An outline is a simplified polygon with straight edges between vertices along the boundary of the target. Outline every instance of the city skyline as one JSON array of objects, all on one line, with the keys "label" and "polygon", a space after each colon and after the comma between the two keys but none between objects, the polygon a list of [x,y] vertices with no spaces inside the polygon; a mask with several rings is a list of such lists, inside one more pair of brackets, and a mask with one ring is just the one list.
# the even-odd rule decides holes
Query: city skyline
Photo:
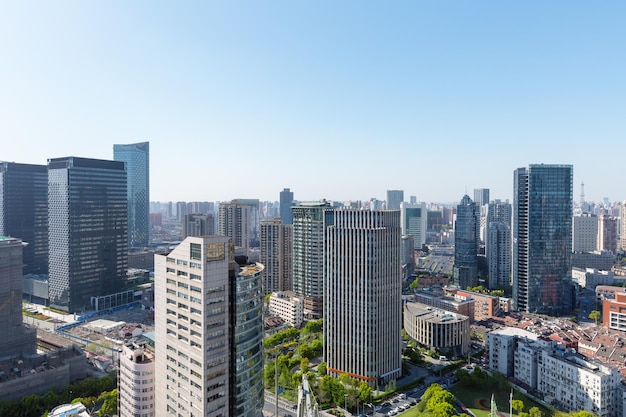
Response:
[{"label": "city skyline", "polygon": [[[224,201],[243,196],[274,202],[283,188],[290,188],[297,201],[384,199],[387,189],[399,189],[420,201],[452,203],[474,188],[490,188],[492,199],[512,200],[514,170],[533,164],[573,164],[575,197],[582,181],[589,201],[622,201],[620,170],[607,156],[625,154],[626,61],[620,41],[626,37],[625,4],[612,1],[595,4],[559,1],[547,4],[534,2],[520,4],[481,2],[447,4],[403,3],[243,3],[231,4],[191,2],[183,6],[157,2],[83,4],[75,2],[5,3],[0,8],[0,53],[10,65],[0,67],[0,135],[7,141],[0,159],[18,163],[45,164],[47,159],[68,156],[109,160],[112,144],[151,141],[151,201]],[[201,183],[182,181],[189,177],[210,179]]]}]

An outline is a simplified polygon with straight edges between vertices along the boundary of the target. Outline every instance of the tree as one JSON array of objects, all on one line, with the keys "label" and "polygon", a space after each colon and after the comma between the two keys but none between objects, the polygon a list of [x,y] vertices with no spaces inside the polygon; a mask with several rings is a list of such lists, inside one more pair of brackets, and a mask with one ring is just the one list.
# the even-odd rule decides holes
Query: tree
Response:
[{"label": "tree", "polygon": [[573,417],[597,417],[596,415],[590,412],[585,410],[581,410],[581,411],[572,412],[571,415]]},{"label": "tree", "polygon": [[30,416],[39,415],[43,411],[40,405],[40,400],[39,396],[35,394],[31,394],[26,396],[21,399],[21,404],[22,412],[24,416]]},{"label": "tree", "polygon": [[432,416],[435,417],[451,417],[456,415],[456,411],[454,406],[451,404],[447,402],[443,402],[436,405],[434,409],[432,411]]},{"label": "tree", "polygon": [[523,401],[518,399],[515,399],[513,400],[511,405],[513,409],[514,410],[518,413],[524,409],[524,405]]},{"label": "tree", "polygon": [[363,381],[359,384],[358,391],[358,397],[361,402],[366,402],[370,400],[372,389],[365,381]]},{"label": "tree", "polygon": [[453,394],[445,390],[441,389],[441,390],[435,392],[430,398],[427,403],[426,408],[429,410],[434,411],[438,404],[445,403],[454,404],[455,399]]},{"label": "tree", "polygon": [[588,318],[589,318],[595,321],[596,325],[598,325],[598,321],[601,317],[601,315],[599,311],[598,310],[594,310],[590,312]]},{"label": "tree", "polygon": [[324,376],[326,376],[327,372],[327,366],[326,362],[321,362],[317,367],[318,374],[323,377]]},{"label": "tree", "polygon": [[532,417],[543,417],[541,410],[538,407],[534,406],[529,409],[529,416]]},{"label": "tree", "polygon": [[418,288],[419,280],[420,279],[416,277],[411,283],[409,286],[410,289],[414,289],[413,290]]},{"label": "tree", "polygon": [[303,357],[300,362],[300,366],[302,373],[306,373],[308,371],[309,367],[309,359],[305,357]]}]

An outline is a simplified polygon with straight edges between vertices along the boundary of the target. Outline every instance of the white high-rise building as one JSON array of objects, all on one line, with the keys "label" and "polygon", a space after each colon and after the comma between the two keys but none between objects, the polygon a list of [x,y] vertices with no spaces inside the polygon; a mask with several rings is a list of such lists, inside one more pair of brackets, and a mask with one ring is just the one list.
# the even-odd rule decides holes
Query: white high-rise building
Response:
[{"label": "white high-rise building", "polygon": [[572,252],[592,252],[597,250],[598,228],[598,218],[595,214],[587,213],[582,213],[579,215],[574,215],[573,220],[572,247]]},{"label": "white high-rise building", "polygon": [[507,287],[511,286],[512,254],[511,227],[512,211],[512,206],[508,201],[504,202],[496,200],[489,203],[487,207],[485,242],[485,250],[488,266],[488,286],[493,289]]},{"label": "white high-rise building", "polygon": [[400,211],[373,211],[348,209],[335,211],[334,223],[327,228],[325,293],[324,304],[324,354],[329,374],[337,376],[346,373],[373,386],[382,385],[401,377],[401,332],[402,324],[401,294]]},{"label": "white high-rise building", "polygon": [[427,223],[427,208],[425,203],[411,204],[402,202],[400,205],[401,215],[401,226],[403,235],[410,235],[413,237],[414,245],[414,249],[421,250],[426,241]]},{"label": "white high-rise building", "polygon": [[263,359],[262,338],[263,332],[262,309],[263,301],[262,282],[263,266],[259,264],[240,265],[234,262],[234,249],[228,237],[219,236],[187,237],[169,255],[155,255],[155,285],[156,379],[156,416],[215,417],[237,415],[251,417],[261,415],[263,403]]},{"label": "white high-rise building", "polygon": [[119,381],[118,385],[119,395],[119,417],[151,417],[155,416],[155,368],[154,353],[150,347],[144,343],[140,343],[130,342],[122,347],[122,351],[119,357],[119,364],[120,370],[118,376]]},{"label": "white high-rise building", "polygon": [[261,237],[260,242],[261,262],[265,267],[265,283],[264,288],[266,294],[281,291],[293,291],[293,225],[289,224],[284,224],[280,218],[276,218],[272,220],[265,220],[261,222]]}]

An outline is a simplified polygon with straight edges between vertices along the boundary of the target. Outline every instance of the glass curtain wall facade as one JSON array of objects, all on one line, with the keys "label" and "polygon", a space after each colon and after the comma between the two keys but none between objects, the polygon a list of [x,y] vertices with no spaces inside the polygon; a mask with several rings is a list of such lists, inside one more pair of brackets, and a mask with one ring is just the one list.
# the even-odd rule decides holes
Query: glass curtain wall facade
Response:
[{"label": "glass curtain wall facade", "polygon": [[128,235],[129,247],[143,246],[148,245],[150,238],[149,206],[150,202],[149,195],[149,142],[143,142],[131,144],[114,144],[114,161],[121,161],[126,163],[127,177]]},{"label": "glass curtain wall facade", "polygon": [[92,296],[99,296],[121,292],[127,271],[128,253],[126,176],[124,162],[68,157],[48,160],[49,281],[50,306],[64,311],[75,312],[90,308]]},{"label": "glass curtain wall facade", "polygon": [[0,236],[9,236],[18,238],[28,244],[23,249],[24,274],[47,274],[48,268],[48,214],[47,167],[43,165],[22,164],[9,162],[0,162]]},{"label": "glass curtain wall facade", "polygon": [[569,165],[548,165],[540,164],[518,169],[514,174],[513,253],[513,297],[517,310],[535,313],[552,314],[563,314],[571,311],[573,306],[571,278],[572,225],[573,203],[573,167]]}]

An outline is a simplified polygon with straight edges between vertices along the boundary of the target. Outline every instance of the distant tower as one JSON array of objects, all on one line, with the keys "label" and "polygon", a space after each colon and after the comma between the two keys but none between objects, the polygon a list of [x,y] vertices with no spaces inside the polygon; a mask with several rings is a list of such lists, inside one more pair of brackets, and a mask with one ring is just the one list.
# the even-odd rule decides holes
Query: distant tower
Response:
[{"label": "distant tower", "polygon": [[513,298],[518,311],[548,314],[566,314],[573,309],[573,292],[571,276],[572,228],[572,216],[573,212],[572,189],[573,167],[569,165],[552,165],[537,164],[514,170],[513,241]]},{"label": "distant tower", "polygon": [[404,200],[404,190],[387,190],[387,194],[386,207],[387,210],[400,210],[400,205]]},{"label": "distant tower", "polygon": [[607,251],[616,254],[617,251],[618,241],[617,227],[618,223],[617,219],[611,216],[602,213],[598,218],[598,225],[597,246],[598,250]]},{"label": "distant tower", "polygon": [[479,226],[480,214],[478,206],[472,201],[468,195],[465,195],[457,207],[457,217],[455,223],[455,243],[454,274],[453,283],[463,289],[469,286],[476,286],[478,283],[478,252],[480,239],[479,234]]},{"label": "distant tower", "polygon": [[280,214],[283,224],[293,224],[293,214],[291,210],[291,206],[293,205],[293,192],[291,192],[289,188],[285,188],[280,193],[280,207],[279,205]]},{"label": "distant tower", "polygon": [[584,252],[591,252],[597,250],[599,227],[598,217],[594,214],[588,213],[580,213],[580,214],[573,216],[572,245],[572,251],[577,253]]},{"label": "distant tower", "polygon": [[119,161],[67,157],[48,160],[49,281],[50,306],[71,313],[91,308],[91,297],[113,294],[122,291],[126,276],[128,259],[127,210],[127,184],[125,164]]},{"label": "distant tower", "polygon": [[23,323],[22,310],[22,288],[23,272],[22,252],[24,245],[21,240],[14,238],[0,237],[0,306],[0,335],[0,357],[7,358],[13,356],[17,357],[21,354],[28,354],[32,355],[36,353],[36,334],[25,327]]},{"label": "distant tower", "polygon": [[265,220],[261,222],[261,262],[265,267],[264,281],[265,280],[264,290],[266,294],[281,291],[293,291],[293,285],[292,281],[293,271],[293,225],[284,225],[279,217],[273,220]]},{"label": "distant tower", "polygon": [[10,162],[0,162],[0,236],[9,236],[18,238],[28,245],[23,249],[24,274],[48,274],[48,196],[47,167],[43,165],[22,164]]},{"label": "distant tower", "polygon": [[401,267],[400,252],[401,232],[399,211],[349,210],[335,210],[334,224],[329,226],[327,232],[326,280],[324,302],[324,354],[329,374],[339,377],[343,372],[372,386],[383,385],[400,377],[402,372],[400,331],[402,327],[401,292]]},{"label": "distant tower", "polygon": [[584,184],[584,182],[581,182],[581,188],[580,201],[580,205],[583,206],[585,202]]},{"label": "distant tower", "polygon": [[401,226],[403,235],[412,235],[414,242],[414,249],[421,250],[426,241],[427,224],[428,216],[427,208],[425,203],[417,204],[411,204],[402,202],[400,206],[401,214]]},{"label": "distant tower", "polygon": [[474,189],[474,202],[478,207],[482,207],[484,205],[488,204],[490,200],[490,189],[486,188],[481,188],[477,189]]},{"label": "distant tower", "polygon": [[304,298],[304,304],[305,314],[311,317],[321,317],[323,313],[324,285],[324,271],[326,227],[332,223],[334,210],[326,200],[318,202],[302,202],[292,208],[294,217],[293,230],[293,291]]},{"label": "distant tower", "polygon": [[512,266],[511,259],[511,229],[512,207],[508,200],[505,202],[498,200],[489,202],[486,216],[485,251],[488,267],[488,286],[492,289],[510,287],[511,283],[511,270]]},{"label": "distant tower", "polygon": [[249,248],[250,236],[249,228],[250,224],[249,219],[250,214],[248,205],[239,204],[234,200],[230,203],[221,203],[219,206],[218,234],[229,237],[233,242],[236,248],[241,248],[246,254]]},{"label": "distant tower", "polygon": [[191,236],[198,237],[214,235],[215,234],[214,219],[214,214],[187,214],[184,216],[183,229],[183,238]]},{"label": "distant tower", "polygon": [[148,245],[150,237],[149,205],[150,203],[149,192],[149,142],[143,142],[131,144],[114,144],[114,161],[121,161],[126,163],[127,179],[128,232],[128,247],[135,247]]}]

